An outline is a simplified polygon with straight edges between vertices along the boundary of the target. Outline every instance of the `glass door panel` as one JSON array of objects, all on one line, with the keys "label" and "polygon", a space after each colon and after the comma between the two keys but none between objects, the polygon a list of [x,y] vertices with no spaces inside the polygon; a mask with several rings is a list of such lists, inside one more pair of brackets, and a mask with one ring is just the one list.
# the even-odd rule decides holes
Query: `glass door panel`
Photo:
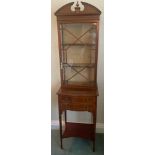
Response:
[{"label": "glass door panel", "polygon": [[93,46],[69,46],[71,47],[67,49],[67,47],[65,47],[63,53],[64,53],[63,56],[63,62],[66,63],[95,63],[95,52],[94,48],[96,47]]},{"label": "glass door panel", "polygon": [[65,71],[64,76],[65,76],[64,78],[64,82],[67,84],[80,84],[84,85],[89,84],[94,82],[94,68],[80,67],[65,67],[64,70]]},{"label": "glass door panel", "polygon": [[62,25],[63,35],[63,43],[66,44],[95,44],[96,42],[96,25],[94,24],[64,24]]},{"label": "glass door panel", "polygon": [[61,55],[62,60],[61,67],[63,70],[63,83],[68,84],[86,85],[95,82],[95,66],[96,60],[95,56],[96,48],[96,25],[97,24],[93,23],[88,24],[82,23],[78,24],[62,24],[60,25],[61,39],[61,51],[62,57]]}]

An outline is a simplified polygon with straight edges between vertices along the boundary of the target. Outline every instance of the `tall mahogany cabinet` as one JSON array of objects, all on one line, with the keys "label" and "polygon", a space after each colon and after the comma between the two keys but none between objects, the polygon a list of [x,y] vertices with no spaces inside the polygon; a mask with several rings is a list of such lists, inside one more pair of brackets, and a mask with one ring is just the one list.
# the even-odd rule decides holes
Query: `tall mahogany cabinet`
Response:
[{"label": "tall mahogany cabinet", "polygon": [[[62,138],[75,137],[79,137],[87,139],[92,140],[93,144],[93,151],[95,151],[95,137],[97,105],[98,88],[97,85],[97,71],[98,49],[99,27],[99,20],[101,11],[92,5],[81,1],[81,4],[72,2],[65,5],[56,11],[55,15],[57,16],[58,39],[59,47],[60,64],[61,86],[57,93],[58,95],[59,118],[60,126],[60,130],[61,148],[63,148],[62,143]],[[83,123],[69,122],[67,120],[67,110],[74,111],[86,111],[92,113],[92,123],[88,124]],[[65,113],[64,129],[63,131],[62,114]]]}]

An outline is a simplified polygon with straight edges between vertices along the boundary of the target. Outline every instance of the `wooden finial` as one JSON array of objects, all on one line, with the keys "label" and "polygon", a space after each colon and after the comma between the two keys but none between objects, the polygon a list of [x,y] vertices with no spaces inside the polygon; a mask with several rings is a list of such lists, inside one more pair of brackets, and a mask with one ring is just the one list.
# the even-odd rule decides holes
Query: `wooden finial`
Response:
[{"label": "wooden finial", "polygon": [[75,9],[76,13],[79,13],[80,11],[79,2],[77,1]]},{"label": "wooden finial", "polygon": [[76,6],[79,7],[79,3],[78,0]]}]

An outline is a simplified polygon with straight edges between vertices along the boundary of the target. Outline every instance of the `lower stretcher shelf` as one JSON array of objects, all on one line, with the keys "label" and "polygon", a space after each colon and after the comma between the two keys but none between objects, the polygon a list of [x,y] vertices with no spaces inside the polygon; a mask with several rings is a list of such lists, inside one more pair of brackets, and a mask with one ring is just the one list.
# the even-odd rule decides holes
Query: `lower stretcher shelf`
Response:
[{"label": "lower stretcher shelf", "polygon": [[95,125],[93,124],[88,124],[78,123],[66,122],[65,126],[65,130],[62,136],[62,138],[75,137],[79,137],[91,140],[94,140],[95,136],[94,129]]}]

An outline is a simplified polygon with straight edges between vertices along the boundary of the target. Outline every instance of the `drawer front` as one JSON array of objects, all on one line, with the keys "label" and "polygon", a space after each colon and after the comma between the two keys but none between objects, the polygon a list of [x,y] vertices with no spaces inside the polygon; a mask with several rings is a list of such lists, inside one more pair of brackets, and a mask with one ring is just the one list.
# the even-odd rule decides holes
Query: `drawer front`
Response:
[{"label": "drawer front", "polygon": [[75,111],[90,111],[90,112],[94,110],[96,105],[96,97],[78,97],[64,96],[60,96],[60,100],[61,108],[63,109]]},{"label": "drawer front", "polygon": [[93,104],[96,100],[96,97],[78,97],[64,96],[60,96],[60,102],[65,103],[92,103],[93,101]]},{"label": "drawer front", "polygon": [[95,97],[72,97],[72,102],[75,103],[82,103],[87,104],[85,103],[90,104],[95,102]]},{"label": "drawer front", "polygon": [[60,103],[72,103],[72,97],[68,96],[60,96]]},{"label": "drawer front", "polygon": [[95,106],[95,104],[86,104],[80,103],[76,104],[78,103],[73,104],[69,103],[70,104],[63,104],[63,106],[66,110],[77,111],[90,111],[90,112],[94,110]]}]

